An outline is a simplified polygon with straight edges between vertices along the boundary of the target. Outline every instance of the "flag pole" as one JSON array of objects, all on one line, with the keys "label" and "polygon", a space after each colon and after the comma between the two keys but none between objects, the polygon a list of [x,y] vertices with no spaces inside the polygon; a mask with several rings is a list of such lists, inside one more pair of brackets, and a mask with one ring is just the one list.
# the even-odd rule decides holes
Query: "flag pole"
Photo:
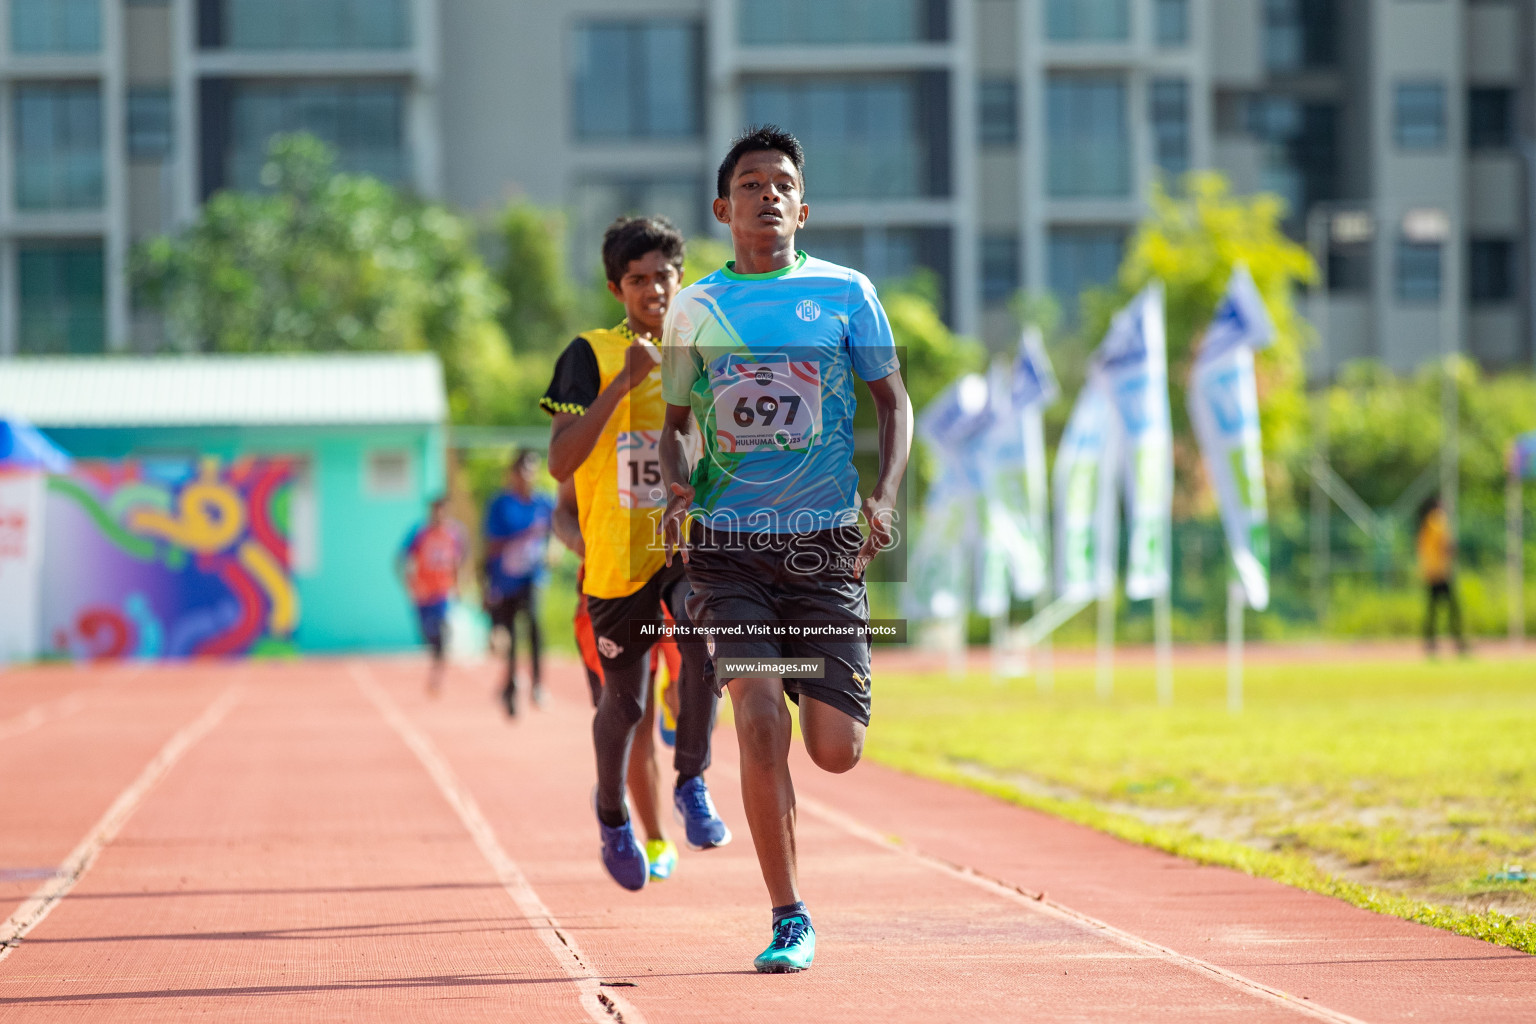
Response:
[{"label": "flag pole", "polygon": [[1170,706],[1173,702],[1173,670],[1171,616],[1171,585],[1153,598],[1156,663],[1156,683],[1158,700],[1161,705]]},{"label": "flag pole", "polygon": [[1113,694],[1115,613],[1115,597],[1112,591],[1108,596],[1101,596],[1098,600],[1096,693],[1101,700],[1108,700]]},{"label": "flag pole", "polygon": [[[1048,633],[1038,644],[1034,652],[1036,667],[1036,679],[1037,691],[1042,695],[1051,694],[1054,688],[1054,668],[1052,642]],[[1036,612],[1050,604],[1050,590],[1048,582],[1034,601]]]},{"label": "flag pole", "polygon": [[1233,714],[1241,713],[1243,706],[1244,611],[1246,598],[1242,584],[1236,580],[1229,582],[1227,609],[1227,700],[1229,712]]},{"label": "flag pole", "polygon": [[1523,644],[1525,632],[1523,541],[1523,489],[1519,466],[1515,457],[1511,455],[1506,492],[1506,563],[1509,609],[1508,633],[1511,644],[1517,648]]}]

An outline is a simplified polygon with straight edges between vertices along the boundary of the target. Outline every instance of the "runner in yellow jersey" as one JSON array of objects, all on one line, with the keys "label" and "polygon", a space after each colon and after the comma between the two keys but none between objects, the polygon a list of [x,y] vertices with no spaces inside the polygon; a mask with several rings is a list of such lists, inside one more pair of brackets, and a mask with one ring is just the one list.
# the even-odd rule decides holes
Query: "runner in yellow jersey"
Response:
[{"label": "runner in yellow jersey", "polygon": [[[610,292],[624,304],[626,319],[615,328],[585,331],[561,355],[541,405],[553,418],[548,468],[557,481],[573,480],[586,553],[584,589],[605,680],[592,728],[598,775],[594,799],[602,841],[602,860],[613,879],[629,890],[644,888],[650,871],[647,855],[637,839],[624,802],[627,765],[636,727],[643,717],[650,692],[649,653],[665,605],[679,624],[690,624],[683,605],[689,589],[681,564],[668,568],[656,539],[656,525],[665,502],[657,446],[664,415],[656,337],[681,280],[684,244],[675,227],[660,218],[619,219],[603,236],[603,259]],[[679,711],[676,736],[674,806],[691,848],[722,846],[732,837],[715,809],[703,779],[717,701],[701,641],[680,642]]]}]

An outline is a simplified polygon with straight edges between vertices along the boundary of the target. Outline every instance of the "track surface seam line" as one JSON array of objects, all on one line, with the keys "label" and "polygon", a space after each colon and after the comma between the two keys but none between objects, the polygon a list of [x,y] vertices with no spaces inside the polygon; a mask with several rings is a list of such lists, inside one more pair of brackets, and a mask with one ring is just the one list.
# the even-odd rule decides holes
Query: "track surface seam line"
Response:
[{"label": "track surface seam line", "polygon": [[232,684],[195,719],[178,730],[134,780],[117,798],[95,825],[62,863],[54,876],[43,883],[0,926],[0,962],[20,945],[25,936],[45,919],[76,885],[93,865],[101,853],[118,835],[152,789],[162,780],[189,749],[206,736],[223,720],[239,700],[241,693],[239,684]]},{"label": "track surface seam line", "polygon": [[0,721],[0,741],[8,740],[37,728],[51,721],[63,718],[76,712],[84,705],[84,698],[82,693],[74,693],[58,699],[35,705],[24,712],[4,721]]},{"label": "track surface seam line", "polygon": [[1329,1024],[1366,1024],[1360,1019],[1298,997],[1220,966],[1151,941],[1050,899],[1042,892],[1030,892],[980,872],[967,865],[957,864],[894,841],[848,815],[814,799],[797,796],[797,803],[813,815],[851,835],[915,861],[933,870],[1005,898],[1039,914],[1077,925],[1107,937],[1123,945],[1211,977],[1235,989],[1280,1005]]},{"label": "track surface seam line", "polygon": [[73,692],[55,700],[41,702],[10,718],[0,722],[0,741],[9,740],[48,723],[71,715],[83,708],[88,697],[132,679],[143,671],[142,666],[136,666],[131,670],[122,674],[122,678],[115,679]]},{"label": "track surface seam line", "polygon": [[602,990],[601,983],[575,939],[559,923],[499,840],[474,798],[427,735],[414,724],[380,686],[366,666],[354,664],[348,668],[356,684],[421,763],[468,832],[519,911],[528,920],[562,970],[577,985],[583,1009],[595,1024],[646,1024],[639,1011],[626,1000]]}]

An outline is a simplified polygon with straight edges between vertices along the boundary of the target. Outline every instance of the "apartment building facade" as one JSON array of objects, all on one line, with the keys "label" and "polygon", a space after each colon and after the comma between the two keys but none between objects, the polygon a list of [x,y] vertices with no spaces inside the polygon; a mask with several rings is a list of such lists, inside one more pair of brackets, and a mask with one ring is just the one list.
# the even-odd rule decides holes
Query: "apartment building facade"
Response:
[{"label": "apartment building facade", "polygon": [[224,187],[256,188],[267,141],[276,132],[310,129],[337,146],[345,166],[440,195],[441,156],[435,100],[440,48],[435,0],[5,0],[0,6],[0,354],[154,350],[165,343],[159,322],[134,313],[127,263],[133,244],[189,221],[207,196]]},{"label": "apartment building facade", "polygon": [[0,58],[0,353],[155,346],[154,324],[136,324],[122,266],[134,241],[185,220],[214,189],[253,184],[267,136],[304,127],[339,145],[345,165],[374,172],[481,214],[518,195],[569,210],[574,268],[590,273],[601,226],[623,211],[664,212],[690,233],[710,232],[714,168],[730,139],[749,121],[779,121],[804,139],[810,159],[806,248],[888,280],[924,267],[936,274],[949,321],[1002,349],[1015,335],[1008,299],[1020,289],[1054,292],[1070,311],[1081,289],[1112,277],[1154,180],[1193,168],[1221,168],[1241,191],[1273,189],[1291,203],[1290,231],[1327,254],[1330,290],[1311,295],[1313,318],[1326,327],[1319,372],[1368,356],[1405,370],[1454,347],[1492,366],[1533,365],[1530,147],[1536,34],[1528,0],[4,0]]}]

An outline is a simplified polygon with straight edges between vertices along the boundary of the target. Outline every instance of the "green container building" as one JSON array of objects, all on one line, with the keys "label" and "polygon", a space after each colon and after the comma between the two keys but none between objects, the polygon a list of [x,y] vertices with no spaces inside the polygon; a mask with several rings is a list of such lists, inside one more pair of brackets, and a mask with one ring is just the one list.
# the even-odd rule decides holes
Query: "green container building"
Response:
[{"label": "green container building", "polygon": [[440,363],[432,354],[372,354],[19,359],[0,362],[0,410],[30,420],[76,459],[186,459],[209,455],[228,460],[244,456],[287,457],[296,462],[290,516],[292,573],[301,604],[295,642],[303,652],[397,651],[418,643],[410,604],[394,570],[394,558],[410,528],[422,519],[428,499],[446,490],[446,400]]}]

